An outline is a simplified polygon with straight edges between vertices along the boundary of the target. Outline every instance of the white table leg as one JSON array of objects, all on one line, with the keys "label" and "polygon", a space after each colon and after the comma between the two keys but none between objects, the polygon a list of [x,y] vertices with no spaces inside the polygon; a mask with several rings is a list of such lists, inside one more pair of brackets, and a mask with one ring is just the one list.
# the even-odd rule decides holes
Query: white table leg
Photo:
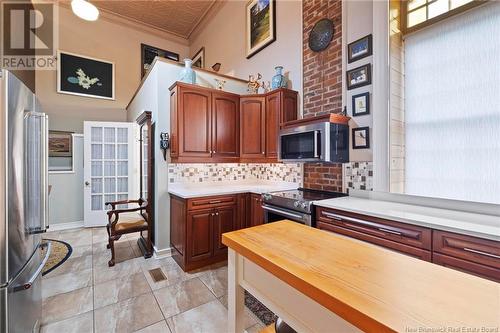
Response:
[{"label": "white table leg", "polygon": [[240,255],[233,250],[229,248],[228,251],[228,319],[228,333],[244,333],[244,317],[245,313],[244,308],[244,290],[239,283],[239,276],[241,276],[241,268],[242,270]]}]

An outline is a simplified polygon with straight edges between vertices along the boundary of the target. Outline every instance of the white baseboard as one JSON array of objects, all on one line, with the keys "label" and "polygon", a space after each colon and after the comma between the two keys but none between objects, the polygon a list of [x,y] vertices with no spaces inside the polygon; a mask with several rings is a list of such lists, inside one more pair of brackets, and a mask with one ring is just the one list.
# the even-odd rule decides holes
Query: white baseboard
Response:
[{"label": "white baseboard", "polygon": [[172,248],[158,249],[153,244],[154,254],[154,258],[156,259],[160,259],[170,257],[172,256]]},{"label": "white baseboard", "polygon": [[81,221],[70,222],[64,223],[58,223],[50,224],[49,227],[48,232],[53,231],[58,231],[70,229],[80,228],[84,227],[84,222],[83,220]]}]

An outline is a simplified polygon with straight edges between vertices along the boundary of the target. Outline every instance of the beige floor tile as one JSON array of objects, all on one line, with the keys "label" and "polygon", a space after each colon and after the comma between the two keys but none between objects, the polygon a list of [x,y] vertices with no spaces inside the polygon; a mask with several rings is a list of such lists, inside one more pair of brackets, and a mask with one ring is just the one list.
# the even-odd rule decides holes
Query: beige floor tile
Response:
[{"label": "beige floor tile", "polygon": [[162,321],[157,323],[137,331],[135,332],[138,333],[171,333],[170,329],[169,329],[167,324],[166,321]]},{"label": "beige floor tile", "polygon": [[115,303],[147,293],[152,292],[149,286],[142,271],[123,278],[108,281],[94,286],[94,308],[96,309],[111,304]]},{"label": "beige floor tile", "polygon": [[72,253],[70,257],[71,258],[83,257],[84,256],[92,255],[92,245],[86,245],[82,246],[72,247]]},{"label": "beige floor tile", "polygon": [[[263,324],[258,317],[254,314],[246,307],[245,308],[245,328],[251,327],[252,326],[256,324]],[[226,309],[228,308],[228,297],[229,296],[225,295],[223,296],[218,298],[219,300]]]},{"label": "beige floor tile", "polygon": [[92,228],[92,243],[94,244],[98,243],[107,242],[108,240],[108,234],[106,228]]},{"label": "beige floor tile", "polygon": [[44,233],[42,236],[43,239],[52,239],[57,240],[59,239],[60,231],[51,231]]},{"label": "beige floor tile", "polygon": [[73,247],[88,245],[92,244],[92,231],[89,229],[85,229],[81,230],[64,232],[62,230],[59,236],[59,239],[68,243]]},{"label": "beige floor tile", "polygon": [[[148,269],[143,268],[144,273],[149,284],[152,290],[156,290],[176,284],[189,279],[184,272],[177,264],[173,265],[167,264],[168,265],[157,267],[152,267]],[[160,268],[167,279],[156,282],[153,279],[150,273],[150,270],[156,268]]]},{"label": "beige floor tile", "polygon": [[143,255],[141,250],[140,249],[138,244],[137,243],[137,239],[132,239],[128,241],[130,245],[133,250],[136,257],[139,257]]},{"label": "beige floor tile", "polygon": [[[122,248],[115,248],[115,264],[121,263],[126,261],[132,259],[136,258],[135,254],[131,247],[124,247]],[[107,251],[109,252],[104,252],[93,255],[93,269],[104,269],[108,267],[108,263],[111,258],[111,251]]]},{"label": "beige floor tile", "polygon": [[188,310],[215,299],[213,295],[199,279],[197,278],[186,281],[164,288],[154,291],[154,294],[159,304],[165,318],[167,318]]},{"label": "beige floor tile", "polygon": [[228,315],[227,311],[219,301],[217,300],[204,304],[175,316],[167,319],[167,322],[172,333],[185,333],[192,332],[215,333],[227,332],[227,319]]},{"label": "beige floor tile", "polygon": [[[111,254],[111,250],[107,248],[108,242],[106,241],[107,242],[95,243],[93,245],[93,253],[94,255],[102,253],[107,253]],[[120,239],[120,240],[114,243],[115,250],[117,249],[130,247],[130,245],[129,241],[124,239]]]},{"label": "beige floor tile", "polygon": [[144,328],[162,320],[162,315],[154,296],[150,293],[136,297],[95,310],[95,333],[128,332],[132,332]]},{"label": "beige floor tile", "polygon": [[116,264],[112,267],[98,268],[93,270],[94,278],[94,284],[97,284],[111,280],[123,278],[136,273],[141,272],[141,267],[139,261],[143,258],[135,258]]},{"label": "beige floor tile", "polygon": [[63,320],[92,310],[93,306],[93,294],[92,287],[81,288],[67,293],[61,294],[44,299],[42,303],[42,324],[45,324]]},{"label": "beige floor tile", "polygon": [[42,298],[47,298],[59,294],[68,292],[86,287],[92,286],[92,270],[90,269],[80,271],[67,273],[46,278],[42,280]]},{"label": "beige floor tile", "polygon": [[79,257],[73,258],[71,257],[67,260],[60,266],[43,277],[46,278],[44,279],[68,273],[77,272],[90,269],[92,268],[92,256],[85,256],[83,257]]},{"label": "beige floor tile", "polygon": [[141,261],[141,266],[143,270],[147,270],[164,266],[165,267],[173,267],[171,266],[179,267],[172,257],[168,257],[159,259],[154,259],[156,258],[152,257]]},{"label": "beige floor tile", "polygon": [[200,279],[209,289],[216,297],[220,297],[227,294],[228,276],[228,270],[226,266],[214,269],[213,269],[199,277]]},{"label": "beige floor tile", "polygon": [[93,312],[91,311],[64,320],[52,323],[46,325],[41,327],[40,333],[93,333]]}]

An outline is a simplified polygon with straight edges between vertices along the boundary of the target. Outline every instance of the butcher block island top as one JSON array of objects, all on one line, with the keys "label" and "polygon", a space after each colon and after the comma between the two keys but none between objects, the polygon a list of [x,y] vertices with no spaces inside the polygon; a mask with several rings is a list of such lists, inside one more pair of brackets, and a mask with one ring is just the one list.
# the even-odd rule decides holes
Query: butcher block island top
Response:
[{"label": "butcher block island top", "polygon": [[500,284],[495,282],[433,264],[366,243],[285,220],[223,234],[223,243],[236,253],[259,266],[279,279],[363,331],[371,332],[497,332],[500,325]]}]

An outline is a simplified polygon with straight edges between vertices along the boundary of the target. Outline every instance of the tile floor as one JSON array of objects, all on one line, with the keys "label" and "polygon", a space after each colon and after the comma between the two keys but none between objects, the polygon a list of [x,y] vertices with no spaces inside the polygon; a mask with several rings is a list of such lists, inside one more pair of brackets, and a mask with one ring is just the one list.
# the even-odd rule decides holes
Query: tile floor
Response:
[{"label": "tile floor", "polygon": [[[184,333],[222,333],[227,331],[227,266],[223,264],[213,265],[204,269],[189,273],[184,273],[172,258],[154,259],[144,260],[136,243],[137,235],[126,235],[115,245],[117,258],[115,267],[109,268],[107,263],[110,258],[110,251],[106,249],[107,234],[104,228],[91,228],[47,233],[44,237],[66,241],[73,246],[73,255],[61,266],[42,278],[42,333],[62,332],[87,333],[133,332]],[[248,333],[258,333],[264,326],[255,315],[247,309],[246,327]],[[167,279],[158,283],[154,282],[148,270],[160,267]]]}]

